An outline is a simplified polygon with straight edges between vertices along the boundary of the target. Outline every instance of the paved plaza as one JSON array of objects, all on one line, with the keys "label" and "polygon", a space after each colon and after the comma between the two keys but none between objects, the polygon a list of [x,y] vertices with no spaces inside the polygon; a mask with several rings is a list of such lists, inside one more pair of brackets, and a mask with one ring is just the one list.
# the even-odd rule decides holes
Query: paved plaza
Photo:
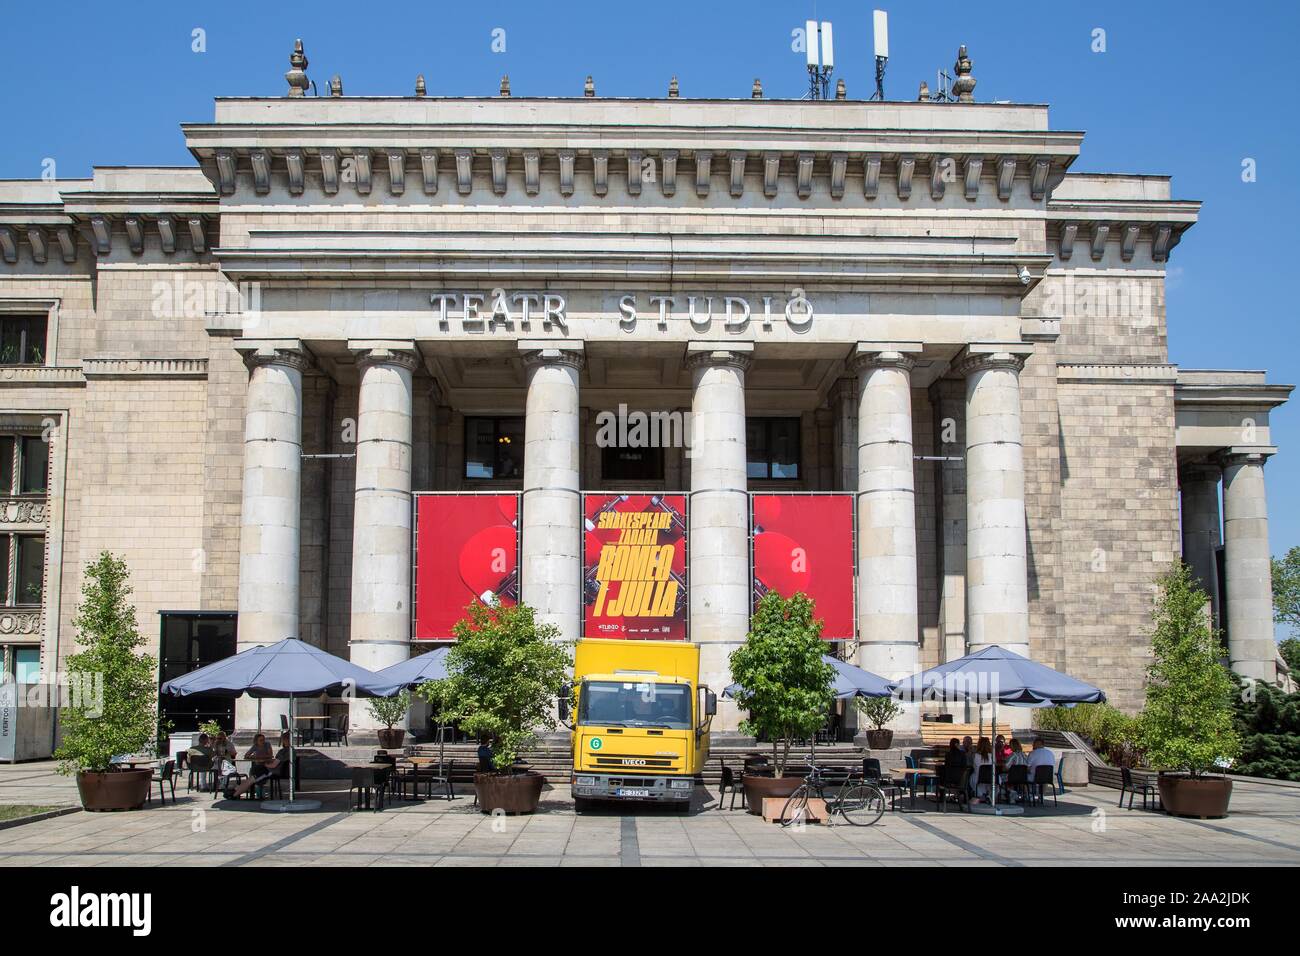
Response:
[{"label": "paved plaza", "polygon": [[[397,802],[382,812],[348,812],[345,782],[310,781],[307,789],[324,803],[320,812],[290,815],[261,812],[255,802],[230,803],[180,789],[178,802],[129,813],[73,813],[0,831],[0,866],[117,866],[379,866],[410,865],[625,866],[702,865],[1079,866],[1112,865],[1206,866],[1300,864],[1300,788],[1237,782],[1229,819],[1196,821],[1116,808],[1117,791],[1094,787],[1069,791],[1058,804],[1017,817],[994,818],[957,812],[888,813],[871,828],[808,826],[801,831],[785,830],[741,811],[717,811],[713,792],[700,788],[690,815],[682,816],[656,808],[575,816],[566,787],[547,789],[537,815],[493,818],[478,813],[471,793],[460,793],[455,801]],[[53,763],[0,765],[0,804],[76,805],[75,782],[54,773]]]}]

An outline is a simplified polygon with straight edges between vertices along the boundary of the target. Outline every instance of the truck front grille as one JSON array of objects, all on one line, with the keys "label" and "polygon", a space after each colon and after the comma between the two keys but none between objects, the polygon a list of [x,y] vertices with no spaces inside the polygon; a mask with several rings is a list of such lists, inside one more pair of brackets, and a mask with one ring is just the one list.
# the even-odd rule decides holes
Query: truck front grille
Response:
[{"label": "truck front grille", "polygon": [[673,767],[676,761],[672,758],[664,757],[649,757],[637,755],[601,754],[594,758],[595,765],[599,767],[615,767],[628,770],[641,769],[669,769]]}]

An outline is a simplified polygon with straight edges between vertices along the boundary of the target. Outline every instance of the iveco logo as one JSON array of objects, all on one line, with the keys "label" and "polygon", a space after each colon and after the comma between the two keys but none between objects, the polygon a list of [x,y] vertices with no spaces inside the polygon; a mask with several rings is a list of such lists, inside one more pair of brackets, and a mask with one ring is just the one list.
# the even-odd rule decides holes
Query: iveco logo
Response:
[{"label": "iveco logo", "polygon": [[642,766],[646,765],[647,760],[643,759],[624,758],[621,764],[635,766]]}]

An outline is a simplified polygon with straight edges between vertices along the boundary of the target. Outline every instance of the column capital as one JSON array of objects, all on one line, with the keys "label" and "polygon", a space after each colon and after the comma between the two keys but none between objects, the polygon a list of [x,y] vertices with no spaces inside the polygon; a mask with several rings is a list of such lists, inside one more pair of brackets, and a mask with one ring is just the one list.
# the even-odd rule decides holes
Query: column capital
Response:
[{"label": "column capital", "polygon": [[975,372],[993,369],[1009,369],[1018,373],[1022,370],[1028,358],[1034,352],[1034,345],[1027,343],[971,343],[965,347],[953,361],[950,369],[956,375],[967,376]]},{"label": "column capital", "polygon": [[585,347],[583,341],[520,340],[517,344],[525,369],[529,369],[540,366],[566,366],[581,370],[585,363]]},{"label": "column capital", "polygon": [[1218,482],[1221,477],[1221,465],[1213,460],[1204,462],[1188,462],[1180,463],[1178,467],[1178,476],[1180,483],[1204,481]]},{"label": "column capital", "polygon": [[747,371],[752,363],[754,346],[752,342],[704,342],[688,342],[686,352],[685,367],[690,370],[711,366],[732,367]]},{"label": "column capital", "polygon": [[1247,464],[1263,466],[1269,457],[1277,453],[1277,446],[1233,446],[1219,451],[1216,458],[1220,466],[1225,467]]},{"label": "column capital", "polygon": [[869,368],[896,368],[910,373],[916,363],[915,355],[919,354],[924,347],[918,342],[857,342],[846,363],[847,370],[857,373]]},{"label": "column capital", "polygon": [[347,347],[354,355],[358,369],[381,364],[392,365],[412,371],[419,367],[420,355],[413,341],[387,340],[348,340]]},{"label": "column capital", "polygon": [[242,356],[246,366],[250,369],[272,365],[281,365],[301,371],[313,367],[314,361],[310,352],[298,339],[256,339],[238,338],[234,340],[234,347]]}]

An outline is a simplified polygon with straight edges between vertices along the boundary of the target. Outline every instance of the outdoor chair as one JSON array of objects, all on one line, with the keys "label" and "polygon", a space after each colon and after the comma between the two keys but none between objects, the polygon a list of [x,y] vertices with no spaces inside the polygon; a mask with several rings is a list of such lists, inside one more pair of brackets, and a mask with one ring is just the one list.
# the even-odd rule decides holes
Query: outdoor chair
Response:
[{"label": "outdoor chair", "polygon": [[187,791],[194,791],[196,778],[198,782],[198,788],[201,792],[209,789],[214,790],[216,786],[215,773],[212,758],[204,755],[194,754],[189,757],[188,764],[188,772]]},{"label": "outdoor chair", "polygon": [[352,769],[351,782],[349,793],[349,810],[369,808],[377,812],[383,811],[386,788],[387,772],[361,767]]},{"label": "outdoor chair", "polygon": [[1028,765],[1020,764],[1008,768],[1002,785],[1005,794],[1017,793],[1021,799],[1027,801],[1029,797],[1029,782]]},{"label": "outdoor chair", "polygon": [[1057,789],[1054,777],[1055,770],[1054,766],[1045,764],[1034,767],[1034,773],[1031,783],[1035,787],[1039,806],[1044,804],[1046,786],[1052,786],[1054,806],[1058,805],[1057,796]]},{"label": "outdoor chair", "polygon": [[872,781],[878,783],[883,781],[881,766],[878,758],[864,758],[862,762],[862,776],[864,780]]},{"label": "outdoor chair", "polygon": [[986,764],[979,767],[975,783],[974,792],[977,797],[981,794],[980,787],[986,787],[984,794],[983,799],[988,800],[992,795],[994,768],[992,764]]},{"label": "outdoor chair", "polygon": [[[166,798],[165,787],[169,785],[173,802],[174,804],[176,800],[175,787],[175,761],[167,760],[160,771],[155,772],[151,779],[151,785],[154,783],[158,784],[160,793],[160,802],[165,806]],[[152,787],[146,802],[151,802],[152,796]]]},{"label": "outdoor chair", "polygon": [[455,761],[449,761],[445,764],[439,764],[436,768],[432,765],[425,768],[416,767],[415,776],[416,786],[420,782],[425,782],[427,798],[432,800],[435,788],[444,793],[448,801],[453,801],[455,797],[452,783]]},{"label": "outdoor chair", "polygon": [[335,728],[325,727],[322,732],[322,743],[328,743],[333,742],[344,746],[348,746],[348,734],[349,728],[347,712],[340,714]]},{"label": "outdoor chair", "polygon": [[1126,792],[1129,799],[1128,809],[1133,809],[1133,797],[1140,795],[1143,802],[1142,810],[1148,810],[1150,801],[1153,797],[1159,802],[1159,792],[1156,786],[1144,780],[1140,782],[1135,781],[1130,768],[1125,767],[1121,769],[1121,786],[1118,806],[1123,807]]},{"label": "outdoor chair", "polygon": [[289,779],[290,764],[285,761],[272,770],[269,776],[261,778],[255,786],[248,791],[252,800],[253,794],[257,794],[256,799],[283,799],[283,782]]},{"label": "outdoor chair", "polygon": [[970,808],[969,795],[969,783],[972,769],[968,767],[949,767],[945,766],[936,781],[936,796],[941,812],[945,812],[948,801],[952,800],[960,806],[964,804],[969,813]]},{"label": "outdoor chair", "polygon": [[736,796],[739,792],[742,803],[742,810],[747,808],[746,798],[743,787],[744,770],[739,774],[735,773],[724,761],[720,760],[721,768],[721,776],[718,794],[718,809],[723,810],[723,798],[729,791],[730,795],[730,804],[728,809],[733,810]]}]

